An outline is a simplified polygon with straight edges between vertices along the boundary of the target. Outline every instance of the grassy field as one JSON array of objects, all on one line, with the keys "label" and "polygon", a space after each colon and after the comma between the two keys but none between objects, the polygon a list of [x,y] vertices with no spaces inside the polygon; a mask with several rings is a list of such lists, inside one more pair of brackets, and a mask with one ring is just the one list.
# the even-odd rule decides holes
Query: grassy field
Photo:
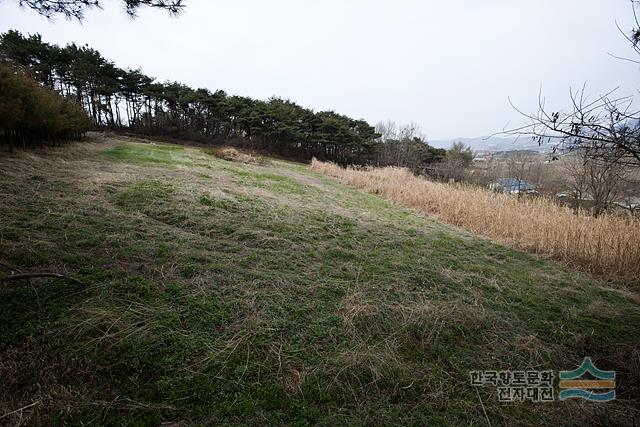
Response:
[{"label": "grassy field", "polygon": [[[79,279],[85,286],[59,278],[0,283],[0,424],[83,425],[583,425],[631,425],[640,421],[640,298],[637,291],[570,270],[560,264],[499,245],[349,187],[299,164],[273,160],[252,164],[223,160],[197,148],[137,143],[134,139],[97,138],[91,143],[0,156],[0,260],[24,272],[57,271]],[[537,369],[570,370],[589,354],[599,368],[617,370],[617,400],[606,405],[571,401],[548,403],[498,403],[495,388],[474,389],[469,383],[469,370]]]}]

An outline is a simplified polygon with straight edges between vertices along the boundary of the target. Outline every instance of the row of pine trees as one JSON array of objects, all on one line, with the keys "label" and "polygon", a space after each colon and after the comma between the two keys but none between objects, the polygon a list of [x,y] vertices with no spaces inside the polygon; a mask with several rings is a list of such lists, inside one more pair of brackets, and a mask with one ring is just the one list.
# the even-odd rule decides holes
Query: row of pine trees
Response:
[{"label": "row of pine trees", "polygon": [[[19,117],[15,120],[0,117],[0,125],[5,143],[45,141],[76,137],[87,129],[86,121],[79,117],[73,103],[86,112],[95,126],[116,129],[125,128],[142,134],[194,140],[205,143],[230,143],[297,158],[315,158],[343,163],[369,163],[375,159],[378,134],[365,120],[356,120],[331,111],[315,112],[288,100],[273,98],[263,101],[240,96],[231,96],[222,91],[212,92],[206,89],[194,89],[177,82],[159,82],[137,70],[121,69],[90,47],[72,44],[62,47],[44,42],[40,35],[25,36],[12,30],[0,35],[0,59],[4,65],[0,105],[0,111],[8,111]],[[59,116],[43,114],[50,117],[35,117],[43,111],[32,111],[28,108],[20,109],[24,97],[33,97],[32,92],[43,98],[43,104],[57,104],[46,107],[59,111]],[[37,91],[17,69],[32,76],[42,89]],[[50,119],[56,124],[43,123]],[[60,95],[53,101],[54,92]]]}]

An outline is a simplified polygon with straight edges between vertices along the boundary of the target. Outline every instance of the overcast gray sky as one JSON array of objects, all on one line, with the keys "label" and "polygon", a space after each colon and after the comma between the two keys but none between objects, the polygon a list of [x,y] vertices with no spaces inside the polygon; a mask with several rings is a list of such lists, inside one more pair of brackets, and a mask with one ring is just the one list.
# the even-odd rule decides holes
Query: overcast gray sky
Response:
[{"label": "overcast gray sky", "polygon": [[161,80],[177,80],[196,88],[223,89],[230,93],[265,99],[275,94],[316,110],[331,109],[374,124],[381,119],[418,123],[429,139],[483,136],[522,122],[522,118],[509,106],[508,97],[523,110],[535,111],[540,85],[551,105],[560,107],[569,103],[568,90],[587,84],[587,92],[595,96],[620,85],[620,94],[634,94],[640,86],[639,65],[611,58],[606,52],[633,57],[631,50],[616,28],[615,20],[626,30],[634,27],[629,0],[321,0],[187,0],[185,13],[175,19],[159,11],[141,9],[138,18],[133,21],[124,14],[120,0],[106,0],[105,10],[89,12],[83,24],[59,18],[51,23],[28,9],[19,9],[17,0],[0,0],[0,31],[16,29],[24,33],[41,33],[46,42],[89,44],[121,67],[141,67],[145,73]]}]

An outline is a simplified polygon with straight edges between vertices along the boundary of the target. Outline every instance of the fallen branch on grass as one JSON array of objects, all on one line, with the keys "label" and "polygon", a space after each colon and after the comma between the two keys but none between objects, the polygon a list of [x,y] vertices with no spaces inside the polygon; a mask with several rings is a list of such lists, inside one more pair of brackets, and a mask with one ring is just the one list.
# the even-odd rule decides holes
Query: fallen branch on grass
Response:
[{"label": "fallen branch on grass", "polygon": [[86,284],[74,278],[58,273],[37,272],[35,273],[23,273],[0,277],[0,282],[5,282],[21,280],[27,280],[33,278],[50,277],[55,278],[59,278],[67,280],[81,285],[86,286]]},{"label": "fallen branch on grass", "polygon": [[3,266],[9,270],[13,273],[21,273],[21,270],[20,270],[13,266],[7,263],[0,261],[0,266]]},{"label": "fallen branch on grass", "polygon": [[0,416],[0,419],[7,417],[16,413],[21,412],[24,410],[34,406],[43,402],[40,400],[37,401],[30,404],[20,408],[16,410],[12,411]]}]

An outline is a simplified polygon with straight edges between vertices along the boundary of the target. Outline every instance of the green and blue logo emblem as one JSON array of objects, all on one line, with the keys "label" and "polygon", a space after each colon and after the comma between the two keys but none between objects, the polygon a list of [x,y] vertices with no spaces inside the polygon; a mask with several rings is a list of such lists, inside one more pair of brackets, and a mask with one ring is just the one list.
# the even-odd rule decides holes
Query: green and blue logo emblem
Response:
[{"label": "green and blue logo emblem", "polygon": [[591,401],[600,402],[607,402],[615,399],[615,371],[604,371],[595,367],[590,357],[585,357],[581,365],[576,369],[572,371],[560,371],[559,377],[560,381],[559,386],[561,390],[559,396],[560,400],[564,400],[572,398],[580,398]]}]

